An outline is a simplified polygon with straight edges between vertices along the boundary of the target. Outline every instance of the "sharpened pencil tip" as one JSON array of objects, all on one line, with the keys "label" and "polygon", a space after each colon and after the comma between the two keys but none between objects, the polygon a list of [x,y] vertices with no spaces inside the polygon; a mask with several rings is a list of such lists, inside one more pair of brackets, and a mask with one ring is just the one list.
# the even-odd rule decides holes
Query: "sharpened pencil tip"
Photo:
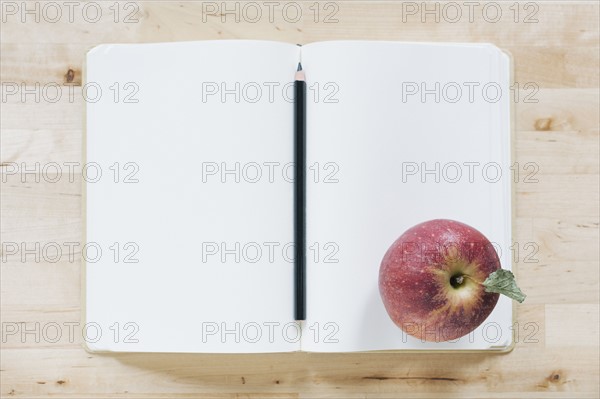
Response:
[{"label": "sharpened pencil tip", "polygon": [[298,63],[297,71],[302,71],[302,67],[301,63]]}]

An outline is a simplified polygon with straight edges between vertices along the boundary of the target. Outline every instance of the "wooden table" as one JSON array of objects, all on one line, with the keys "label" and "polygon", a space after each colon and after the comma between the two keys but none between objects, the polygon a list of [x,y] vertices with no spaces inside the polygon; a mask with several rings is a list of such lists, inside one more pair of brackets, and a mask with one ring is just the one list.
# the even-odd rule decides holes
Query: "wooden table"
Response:
[{"label": "wooden table", "polygon": [[[227,3],[234,14],[223,13],[221,2],[96,2],[89,6],[58,3],[61,17],[46,3],[27,2],[32,14],[25,13],[20,2],[2,1],[1,79],[3,84],[1,160],[2,164],[1,216],[2,250],[1,276],[2,316],[1,397],[105,398],[109,397],[166,398],[410,397],[599,398],[599,6],[597,2],[498,2],[484,9],[483,4],[473,6],[473,22],[469,21],[469,5],[457,1],[461,16],[457,21],[456,6],[439,3],[439,16],[424,13],[422,3],[360,2],[302,2],[303,16],[296,22],[296,4],[238,3],[240,22],[235,22],[235,3]],[[144,42],[233,38],[278,40],[297,43],[341,39],[491,42],[513,53],[520,97],[516,100],[516,155],[521,168],[532,162],[537,182],[518,181],[516,185],[516,241],[521,251],[517,258],[518,279],[528,298],[518,309],[518,345],[507,355],[447,354],[295,354],[249,355],[90,354],[83,350],[77,324],[80,320],[80,251],[76,249],[54,261],[52,244],[82,241],[81,176],[78,169],[67,175],[66,162],[81,162],[83,111],[81,72],[85,52],[96,44],[111,42]],[[25,253],[24,262],[7,243],[24,243],[24,250],[39,247],[38,255]],[[54,175],[51,162],[64,166],[61,180],[53,183]],[[38,175],[25,175],[21,163],[34,168],[36,161],[41,166]],[[37,102],[34,94],[19,95],[39,84]],[[501,7],[502,17],[495,23],[497,4]],[[63,95],[55,101],[57,86]],[[539,251],[528,258],[537,244]],[[262,11],[257,20],[256,5]]]}]

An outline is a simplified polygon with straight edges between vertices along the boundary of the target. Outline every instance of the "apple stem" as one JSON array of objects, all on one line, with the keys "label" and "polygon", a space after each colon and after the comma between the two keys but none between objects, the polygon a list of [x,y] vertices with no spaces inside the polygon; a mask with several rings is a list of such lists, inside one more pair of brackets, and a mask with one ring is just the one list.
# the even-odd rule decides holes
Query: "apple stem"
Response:
[{"label": "apple stem", "polygon": [[476,283],[480,285],[482,284],[482,283],[476,280],[472,277],[468,275],[463,275],[464,278],[467,278]]}]

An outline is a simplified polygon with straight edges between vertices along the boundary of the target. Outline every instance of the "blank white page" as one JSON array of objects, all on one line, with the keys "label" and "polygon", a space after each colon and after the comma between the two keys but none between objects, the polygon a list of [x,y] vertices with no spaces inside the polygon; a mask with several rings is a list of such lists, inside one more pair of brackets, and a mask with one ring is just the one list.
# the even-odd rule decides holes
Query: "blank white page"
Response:
[{"label": "blank white page", "polygon": [[[511,214],[509,58],[496,47],[485,44],[474,45],[379,42],[322,42],[302,47],[302,59],[309,88],[307,162],[310,167],[307,199],[307,242],[314,247],[309,251],[307,325],[312,328],[303,338],[302,349],[309,351],[353,351],[409,349],[496,349],[511,345],[512,303],[502,295],[492,314],[476,332],[453,343],[425,343],[404,334],[387,315],[378,291],[378,276],[380,263],[389,246],[407,229],[418,223],[437,218],[455,219],[475,227],[501,248],[501,267],[511,270]],[[439,103],[431,93],[423,102],[419,94],[403,98],[403,89],[423,88],[435,91],[435,82],[440,82]],[[439,162],[439,183],[434,174],[420,174],[423,169],[434,170]],[[470,82],[478,83],[471,103],[468,90]],[[462,97],[455,102],[457,95],[452,82],[462,87]],[[501,98],[495,103],[494,87],[502,88]],[[473,162],[474,177],[470,180],[468,162]],[[457,171],[456,163],[463,176],[455,182]],[[482,89],[487,83],[489,92],[483,98]],[[420,171],[410,176],[411,165]],[[499,165],[502,175],[495,181]],[[315,178],[315,168],[322,172]]]},{"label": "blank white page", "polygon": [[[247,41],[209,41],[201,42],[97,46],[87,56],[87,84],[99,86],[104,93],[100,101],[87,103],[87,162],[100,164],[103,175],[98,183],[86,182],[86,242],[98,244],[104,254],[97,262],[87,261],[85,291],[86,323],[97,323],[103,333],[97,341],[92,327],[88,339],[89,349],[102,351],[169,352],[275,352],[299,350],[293,322],[293,263],[282,249],[293,240],[293,186],[284,167],[293,161],[293,107],[283,94],[284,86],[292,81],[300,50],[293,44]],[[115,90],[120,89],[120,100],[115,102]],[[115,162],[120,173],[115,184]],[[95,168],[90,168],[89,179],[94,179]],[[221,99],[222,89],[231,92]],[[87,257],[95,257],[92,247]]]}]

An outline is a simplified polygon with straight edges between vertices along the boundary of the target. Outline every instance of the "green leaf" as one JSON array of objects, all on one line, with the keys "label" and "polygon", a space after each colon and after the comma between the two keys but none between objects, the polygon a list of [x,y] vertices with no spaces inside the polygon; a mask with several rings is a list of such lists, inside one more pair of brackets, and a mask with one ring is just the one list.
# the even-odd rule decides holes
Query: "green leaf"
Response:
[{"label": "green leaf", "polygon": [[487,279],[483,283],[486,292],[492,292],[502,294],[521,303],[523,302],[526,296],[519,288],[516,283],[515,278],[513,273],[507,270],[499,269],[489,275]]}]

